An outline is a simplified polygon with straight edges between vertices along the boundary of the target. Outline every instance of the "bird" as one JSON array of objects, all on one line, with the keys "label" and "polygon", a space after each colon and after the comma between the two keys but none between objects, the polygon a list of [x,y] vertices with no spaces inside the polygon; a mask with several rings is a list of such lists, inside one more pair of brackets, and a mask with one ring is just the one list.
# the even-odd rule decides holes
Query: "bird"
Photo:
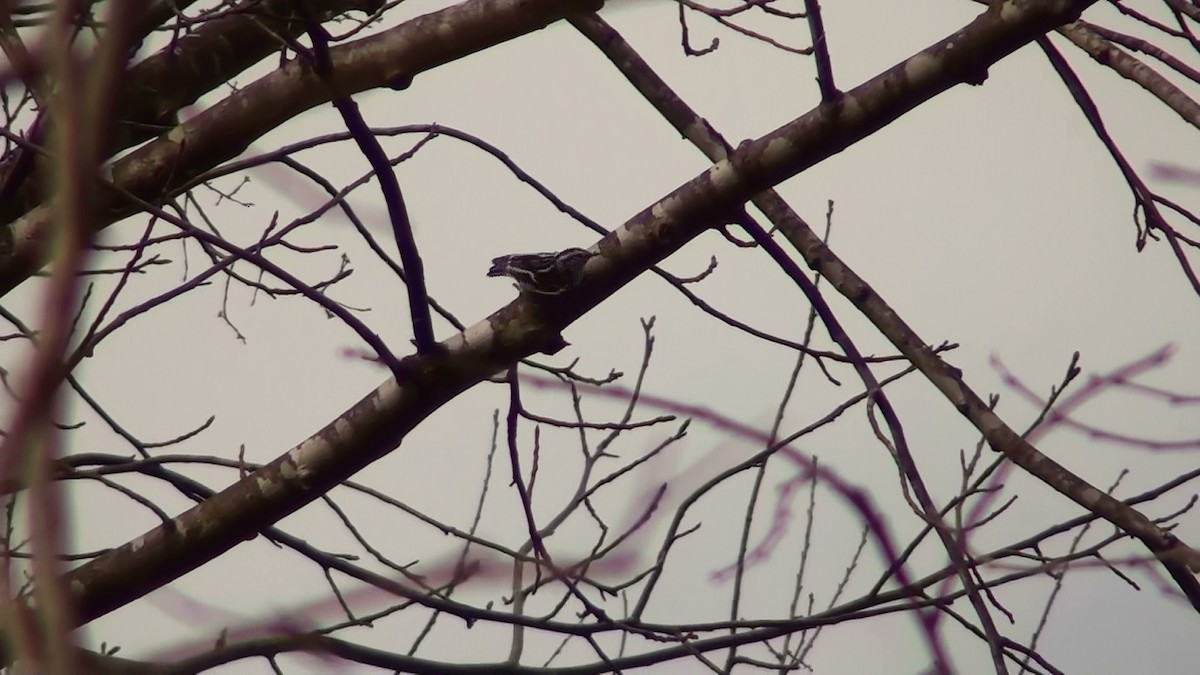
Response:
[{"label": "bird", "polygon": [[551,252],[505,255],[494,258],[486,276],[507,276],[513,278],[519,291],[543,295],[557,295],[575,286],[580,280],[587,261],[598,254],[585,249],[574,247],[555,252]]}]

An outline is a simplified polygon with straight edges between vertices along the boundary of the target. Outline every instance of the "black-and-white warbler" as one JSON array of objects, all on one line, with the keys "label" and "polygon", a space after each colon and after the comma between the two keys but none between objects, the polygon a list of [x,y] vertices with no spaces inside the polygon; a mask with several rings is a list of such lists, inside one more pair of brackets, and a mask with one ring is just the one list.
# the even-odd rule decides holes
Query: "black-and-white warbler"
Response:
[{"label": "black-and-white warbler", "polygon": [[546,295],[553,295],[561,293],[579,283],[585,263],[596,254],[582,248],[569,248],[558,252],[504,255],[494,258],[487,276],[507,276],[515,279],[517,287],[520,291]]}]

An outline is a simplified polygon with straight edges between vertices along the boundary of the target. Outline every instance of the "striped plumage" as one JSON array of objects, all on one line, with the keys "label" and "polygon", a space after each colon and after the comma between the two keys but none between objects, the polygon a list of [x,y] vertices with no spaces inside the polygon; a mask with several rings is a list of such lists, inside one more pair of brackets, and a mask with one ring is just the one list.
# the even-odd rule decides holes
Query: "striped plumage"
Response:
[{"label": "striped plumage", "polygon": [[596,254],[581,248],[570,248],[557,252],[505,255],[494,258],[487,276],[507,276],[516,280],[519,291],[549,295],[558,294],[577,284],[587,261]]}]

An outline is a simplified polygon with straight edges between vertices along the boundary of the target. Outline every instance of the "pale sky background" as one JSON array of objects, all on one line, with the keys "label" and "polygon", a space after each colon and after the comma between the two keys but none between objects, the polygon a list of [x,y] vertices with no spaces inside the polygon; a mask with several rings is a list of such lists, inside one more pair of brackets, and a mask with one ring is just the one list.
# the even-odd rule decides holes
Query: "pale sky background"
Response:
[{"label": "pale sky background", "polygon": [[[1135,252],[1131,197],[1117,170],[1038,49],[1028,46],[993,68],[984,87],[958,87],[848,150],[780,186],[783,196],[815,227],[823,223],[827,199],[836,201],[831,245],[928,343],[959,342],[948,358],[978,393],[1000,392],[1000,414],[1022,430],[1037,411],[1004,385],[988,361],[994,354],[1039,394],[1059,382],[1074,350],[1086,374],[1108,372],[1172,342],[1179,348],[1167,365],[1139,381],[1198,395],[1200,304],[1163,242]],[[234,286],[227,308],[245,343],[219,318],[223,287],[216,285],[184,297],[117,332],[82,369],[82,379],[110,413],[146,441],[169,439],[215,415],[213,428],[174,452],[190,452],[266,463],[323,426],[381,382],[384,370],[347,357],[346,350],[363,348],[349,330],[302,299],[266,299]],[[438,122],[483,137],[579,210],[612,229],[710,164],[647,105],[592,46],[565,23],[417,77],[410,89],[357,95],[369,124],[380,126]],[[483,276],[493,255],[594,244],[595,235],[546,203],[489,156],[443,136],[396,170],[416,228],[431,294],[471,325],[513,298],[511,284]],[[544,360],[600,376],[615,367],[632,377],[642,356],[641,318],[656,316],[654,354],[645,390],[767,429],[795,359],[789,351],[741,335],[699,312],[658,277],[643,275],[564,332],[572,348]],[[629,0],[602,13],[685,99],[731,141],[761,136],[818,103],[812,62],[738,37],[698,17],[691,24],[696,45],[718,34],[722,48],[701,59],[681,55],[673,5]],[[319,568],[260,539],[245,544],[163,590],[91,624],[85,634],[133,659],[217,636],[221,628],[283,614],[330,596]],[[1200,657],[1197,615],[1136,569],[1139,592],[1105,570],[1069,574],[1039,650],[1065,673],[1192,673]],[[483,477],[494,408],[507,406],[506,388],[485,383],[438,411],[391,454],[354,478],[451,524],[467,527]],[[970,1],[872,2],[826,2],[825,18],[838,85],[847,90],[962,26],[983,9]],[[727,619],[730,585],[710,576],[733,560],[751,473],[715,491],[690,513],[702,530],[679,546],[647,619],[683,622]],[[715,254],[720,267],[693,290],[715,306],[761,329],[799,340],[810,307],[759,249],[735,249],[708,233],[666,261],[663,267],[684,277],[699,273]],[[1058,38],[1057,43],[1088,85],[1114,137],[1143,176],[1153,161],[1200,167],[1200,139],[1175,115]],[[890,391],[926,480],[940,500],[958,490],[959,451],[975,447],[974,430],[924,380],[911,378]],[[857,409],[798,445],[873,494],[902,545],[918,525],[895,490],[896,470]],[[817,673],[920,672],[929,662],[910,617],[898,616],[826,628],[810,660]],[[369,312],[360,316],[402,355],[411,336],[403,289],[360,243],[339,214],[330,214],[297,241],[341,244],[356,271],[332,296]],[[1196,466],[1194,452],[1158,455],[1057,430],[1037,445],[1100,488],[1129,467],[1118,496],[1129,496]],[[210,208],[223,232],[238,244],[254,242],[276,208],[284,221],[324,198],[276,168],[256,171],[237,197],[256,206]],[[370,540],[400,562],[446,560],[460,549],[456,540],[341,489],[333,494]],[[1128,393],[1109,392],[1083,409],[1080,419],[1116,432],[1168,440],[1200,437],[1195,407],[1172,408]],[[156,524],[146,511],[93,484],[72,485],[78,550],[116,546]],[[856,518],[826,490],[820,495],[808,589],[823,609],[859,539]],[[1020,496],[1008,514],[972,540],[982,549],[1034,533],[1081,511],[1028,476],[1014,476],[1004,494]],[[775,553],[751,573],[742,614],[778,618],[787,610],[804,522],[804,490],[790,532]],[[492,663],[508,655],[509,630],[442,619],[417,656]],[[671,459],[681,471],[703,458],[706,473],[734,464],[756,448],[696,422]],[[838,390],[808,369],[782,429],[797,430],[858,391],[852,371],[842,368]],[[518,546],[524,528],[504,457],[498,455],[481,534]],[[545,434],[538,498],[547,510],[574,485],[578,450],[569,435]],[[329,510],[318,503],[281,522],[282,528],[328,550],[361,553]],[[1052,585],[1042,577],[997,592],[1018,623],[996,616],[1003,634],[1025,641]],[[330,106],[322,106],[256,143],[257,152],[345,128]],[[427,615],[414,612],[342,636],[382,648],[406,650]],[[362,175],[367,165],[352,143],[300,155],[339,187]],[[130,449],[80,406],[72,410],[88,427],[69,436],[71,450],[128,454]],[[987,671],[986,645],[946,622],[942,627],[960,673]],[[826,294],[864,352],[886,352],[889,346],[828,287]],[[180,264],[135,279],[123,302],[128,307],[179,282]],[[351,199],[392,253],[382,200],[373,182]],[[274,257],[312,281],[336,270],[339,254]],[[627,436],[614,450],[631,459],[672,433],[669,425]],[[150,481],[131,481],[175,515],[191,503]],[[552,550],[565,556],[585,554],[590,528],[552,539]],[[849,598],[874,583],[880,558],[869,545]],[[1152,518],[1185,505],[1195,488],[1176,491],[1146,510]],[[566,415],[561,397],[526,393],[526,401],[543,414]],[[911,569],[918,575],[940,566],[945,555],[927,543]],[[28,284],[3,301],[28,317],[38,287]],[[217,489],[237,479],[225,468],[187,471]],[[1179,202],[1197,207],[1197,188],[1151,183]],[[762,493],[768,505],[791,472],[778,462]],[[289,673],[322,672],[327,665],[306,657],[285,657]],[[558,640],[533,639],[525,663],[539,666]],[[1200,516],[1187,514],[1176,533],[1200,546]],[[507,594],[502,581],[463,594],[481,603]],[[264,661],[247,659],[213,672],[269,673]],[[618,523],[633,492],[601,500]],[[381,140],[391,156],[412,145],[415,135]],[[403,16],[428,12],[441,3],[412,0]],[[557,665],[596,657],[572,645]],[[654,672],[697,672],[695,661],[679,661]],[[796,21],[789,42],[807,45],[807,27]],[[140,226],[110,229],[106,242],[130,237]],[[1084,18],[1108,24],[1116,13],[1099,7]],[[192,274],[206,265],[194,249],[187,254]],[[0,343],[4,364],[14,364],[17,349]],[[615,415],[616,406],[596,401],[586,409]],[[439,340],[453,330],[438,320]],[[820,328],[817,347],[831,348]],[[662,413],[645,407],[634,418]]]}]

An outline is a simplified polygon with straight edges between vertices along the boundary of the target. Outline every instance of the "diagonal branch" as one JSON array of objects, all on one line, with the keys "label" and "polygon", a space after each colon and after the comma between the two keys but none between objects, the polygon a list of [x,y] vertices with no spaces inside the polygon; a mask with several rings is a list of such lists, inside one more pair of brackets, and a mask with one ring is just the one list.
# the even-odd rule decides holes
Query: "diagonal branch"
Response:
[{"label": "diagonal branch", "polygon": [[[183,188],[194,177],[238,155],[259,138],[300,113],[330,100],[329,86],[303,63],[292,62],[239,90],[192,119],[176,125],[153,141],[112,163],[104,173],[119,188],[149,202],[160,203]],[[469,0],[413,19],[396,27],[330,50],[335,81],[345,96],[378,87],[406,88],[416,75],[544,27],[570,14],[595,10],[603,3],[598,0]],[[45,264],[50,235],[50,209],[43,204],[0,229],[0,296],[9,292]],[[103,228],[139,210],[117,194],[101,192],[93,216],[94,227]]]},{"label": "diagonal branch", "polygon": [[817,80],[823,103],[831,103],[840,95],[835,84],[828,46],[828,36],[823,22],[819,0],[805,0],[805,12],[810,31],[817,74]]},{"label": "diagonal branch", "polygon": [[[848,356],[885,418],[894,439],[894,453],[917,497],[922,513],[936,529],[983,627],[997,672],[1006,672],[1000,635],[970,573],[963,546],[942,523],[909,449],[897,416],[878,382],[847,333],[842,328],[815,286],[767,233],[750,218],[742,218],[742,225],[752,237],[803,290],[816,312],[820,314],[832,337]],[[605,55],[618,66],[629,81],[681,132],[690,129],[707,137],[697,139],[697,144],[712,150],[714,160],[724,158],[728,145],[720,135],[708,125],[695,123],[700,119],[610,26],[597,16],[572,18],[573,25],[604,51]],[[764,211],[775,216],[776,224],[786,219],[801,220],[775,192],[767,191],[760,199],[768,204]],[[936,612],[919,612],[929,635],[934,635]],[[936,663],[947,664],[937,641],[933,640],[930,646]],[[833,99],[823,95],[823,100],[829,102]]]},{"label": "diagonal branch", "polygon": [[[1149,521],[1142,513],[1102,492],[1040,452],[1009,427],[962,380],[958,371],[941,360],[865,281],[844,264],[774,191],[765,191],[752,200],[798,250],[812,268],[831,281],[836,288],[856,305],[896,347],[900,349],[986,437],[991,446],[1056,490],[1135,537],[1156,554],[1193,606],[1200,610],[1200,586],[1191,570],[1200,564],[1196,552]],[[627,77],[637,76],[641,81],[634,83],[681,133],[716,162],[725,158],[729,146],[710,125],[669,93],[669,88],[647,68],[639,68],[629,55],[613,48],[618,35],[600,30],[593,19],[579,19],[573,23],[618,62],[618,66]],[[730,156],[734,166],[745,147]],[[851,92],[853,100],[865,85]]]},{"label": "diagonal branch", "polygon": [[[639,274],[736,210],[750,197],[839,152],[961,82],[976,81],[989,66],[1059,24],[1072,19],[1091,1],[1026,2],[1015,0],[994,7],[961,30],[850,91],[834,104],[824,105],[743,147],[652,205],[598,244],[601,255],[589,262],[582,285],[558,296],[521,297],[444,343],[445,353],[407,357],[404,381],[389,379],[320,431],[258,471],[174,519],[171,525],[159,527],[68,573],[66,586],[74,592],[81,622],[90,621],[128,603],[202,565],[308,503],[397,446],[409,431],[452,398],[525,356],[555,345],[560,332]],[[788,231],[814,257],[805,257],[856,303],[865,303],[872,317],[888,310],[825,249],[811,249],[801,231]],[[956,403],[963,400],[962,386],[923,343],[914,345],[884,329],[939,387],[956,387],[948,393]],[[1009,451],[1023,441],[994,416],[979,421],[995,446]],[[1127,514],[1096,506],[1098,512],[1125,528],[1129,525]],[[1139,536],[1163,536],[1143,517],[1132,531]],[[489,6],[511,8],[511,3],[492,2]],[[496,22],[480,21],[481,32]]]},{"label": "diagonal branch", "polygon": [[[116,86],[120,89],[114,95],[116,124],[101,152],[104,158],[173,128],[181,109],[194,103],[201,96],[226,83],[282,46],[281,40],[299,35],[305,27],[295,13],[291,0],[244,0],[240,4],[222,11],[219,16],[198,18],[199,25],[179,38],[172,37],[169,44],[157,53],[128,68]],[[7,161],[0,165],[0,175],[5,185],[5,198],[0,200],[0,223],[8,224],[44,199],[40,191],[45,178],[35,169],[33,152],[22,147]],[[155,0],[135,20],[133,36],[138,43],[156,27],[167,22],[195,1]],[[308,0],[311,11],[324,20],[355,10],[372,13],[382,4],[381,0]],[[41,145],[48,129],[43,124],[29,135],[34,144]]]},{"label": "diagonal branch", "polygon": [[314,16],[306,14],[309,35],[314,47],[309,54],[314,70],[330,87],[333,104],[340,114],[356,143],[372,167],[385,200],[398,250],[402,261],[415,344],[419,353],[427,353],[435,349],[437,345],[433,330],[423,264],[415,239],[402,191],[383,148],[365,121],[357,104],[351,96],[342,94],[334,80],[334,72],[329,50],[329,34]]}]

